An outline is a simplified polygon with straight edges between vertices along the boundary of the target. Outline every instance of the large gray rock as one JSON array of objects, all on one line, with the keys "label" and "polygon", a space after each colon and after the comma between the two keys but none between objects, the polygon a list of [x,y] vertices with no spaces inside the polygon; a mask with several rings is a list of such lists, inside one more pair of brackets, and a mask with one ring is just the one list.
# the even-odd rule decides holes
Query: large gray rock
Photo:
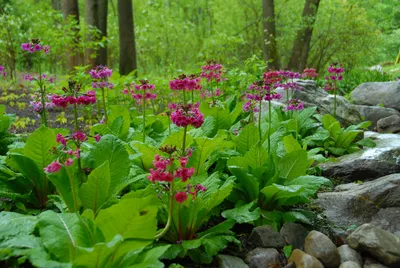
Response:
[{"label": "large gray rock", "polygon": [[[322,114],[333,114],[334,106],[334,96],[328,93],[324,90],[317,87],[314,80],[298,80],[297,84],[301,86],[303,90],[296,90],[294,93],[294,97],[300,100],[304,103],[306,107],[316,106],[318,111]],[[360,123],[362,119],[360,114],[354,105],[350,103],[347,99],[341,96],[337,96],[337,106],[336,117],[341,124],[346,127],[347,126]],[[286,104],[286,92],[282,89],[277,89],[277,92],[281,93],[283,97],[280,101]]]},{"label": "large gray rock", "polygon": [[382,105],[385,107],[392,108],[400,111],[400,81],[395,82],[374,82],[364,83],[360,85],[352,91],[352,98],[355,104],[374,106],[378,105]]},{"label": "large gray rock", "polygon": [[281,234],[274,230],[271,226],[267,225],[263,226],[259,226],[254,228],[251,233],[248,240],[248,244],[253,248],[259,247],[268,248],[283,248],[286,244]]},{"label": "large gray rock", "polygon": [[372,125],[368,128],[372,130],[377,128],[377,123],[380,119],[388,117],[394,115],[399,115],[400,117],[400,113],[397,110],[390,108],[383,107],[377,106],[355,105],[355,107],[358,111],[363,118],[364,116],[364,120],[371,121]]},{"label": "large gray rock", "polygon": [[356,229],[347,239],[350,246],[354,249],[362,252],[366,252],[384,264],[390,267],[400,267],[400,238],[396,237],[391,233],[378,228],[371,224],[364,224]]},{"label": "large gray rock", "polygon": [[400,131],[400,116],[398,115],[391,115],[391,116],[384,118],[380,119],[377,123],[377,128],[378,132],[383,133],[399,133]]},{"label": "large gray rock", "polygon": [[[324,209],[324,213],[330,221],[337,225],[346,229],[354,225],[361,225],[375,220],[377,224],[382,223],[379,227],[389,230],[393,232],[400,231],[400,222],[392,222],[390,217],[383,219],[382,217],[386,215],[380,210],[385,210],[388,208],[396,208],[400,207],[400,174],[393,174],[371,181],[360,184],[352,183],[340,185],[335,188],[335,192],[320,193],[316,202],[320,207]],[[379,216],[380,220],[376,220]],[[388,221],[392,224],[387,224]]]},{"label": "large gray rock", "polygon": [[288,263],[294,262],[296,264],[296,268],[324,268],[324,267],[320,261],[316,258],[298,249],[295,249],[288,260]]},{"label": "large gray rock", "polygon": [[270,268],[281,267],[280,263],[279,254],[277,250],[272,248],[257,248],[247,253],[246,260],[246,261],[249,265],[250,268]]},{"label": "large gray rock", "polygon": [[380,263],[374,259],[367,257],[366,256],[363,268],[388,268],[388,266],[386,266]]},{"label": "large gray rock", "polygon": [[249,268],[249,266],[241,259],[237,257],[223,254],[220,254],[216,256],[216,259],[218,263],[218,267],[221,268]]},{"label": "large gray rock", "polygon": [[359,264],[352,261],[347,261],[343,263],[338,267],[341,268],[361,268],[363,267],[359,265]]},{"label": "large gray rock", "polygon": [[338,250],[340,257],[340,262],[342,263],[350,261],[355,263],[362,267],[363,263],[363,261],[361,255],[356,251],[349,246],[349,245],[346,244],[339,247],[338,246]]},{"label": "large gray rock", "polygon": [[283,237],[288,245],[292,245],[292,249],[299,249],[303,250],[304,246],[305,240],[309,232],[308,231],[305,227],[300,224],[294,223],[288,222],[290,223],[285,223],[282,227],[280,231],[280,233]]},{"label": "large gray rock", "polygon": [[335,162],[328,162],[320,165],[324,176],[332,178],[337,178],[346,182],[363,181],[367,181],[395,173],[400,173],[400,166],[397,162],[397,158],[400,154],[400,135],[394,134],[381,134],[374,132],[365,132],[365,137],[373,139],[377,146],[373,148],[367,148],[358,152],[337,158]]},{"label": "large gray rock", "polygon": [[338,251],[336,247],[332,241],[324,234],[317,231],[313,230],[308,235],[305,241],[305,252],[310,255],[315,257],[327,268],[337,268],[340,264],[340,256]]}]

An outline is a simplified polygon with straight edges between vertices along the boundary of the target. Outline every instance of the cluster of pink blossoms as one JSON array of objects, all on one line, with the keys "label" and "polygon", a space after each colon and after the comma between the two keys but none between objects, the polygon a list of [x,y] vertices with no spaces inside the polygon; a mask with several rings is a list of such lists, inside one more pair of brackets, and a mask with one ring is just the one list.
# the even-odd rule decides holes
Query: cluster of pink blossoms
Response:
[{"label": "cluster of pink blossoms", "polygon": [[7,72],[5,70],[4,66],[0,65],[0,75],[4,76],[4,78],[7,74]]},{"label": "cluster of pink blossoms", "polygon": [[72,104],[84,105],[95,104],[96,102],[96,92],[91,90],[90,90],[86,93],[88,94],[83,94],[75,97],[73,96],[69,96],[53,95],[52,98],[52,103],[58,107],[66,108],[69,104],[74,105]]},{"label": "cluster of pink blossoms", "polygon": [[172,90],[184,90],[188,91],[199,90],[202,88],[200,84],[200,78],[196,77],[195,75],[185,76],[187,75],[183,74],[176,78],[175,79],[170,81],[169,85]]},{"label": "cluster of pink blossoms", "polygon": [[337,82],[338,81],[342,81],[343,79],[344,68],[342,68],[342,65],[337,63],[336,63],[329,65],[328,71],[330,74],[330,76],[327,76],[325,77],[326,81],[324,88],[326,91],[334,91],[338,89]]},{"label": "cluster of pink blossoms", "polygon": [[311,79],[318,77],[318,73],[317,73],[316,69],[312,68],[308,68],[303,71],[302,78],[306,78]]},{"label": "cluster of pink blossoms", "polygon": [[138,102],[139,102],[143,99],[145,100],[156,99],[157,95],[157,94],[149,92],[150,91],[154,91],[155,87],[155,85],[148,82],[148,80],[140,80],[140,84],[136,84],[134,85],[135,91],[132,92],[141,92],[139,93],[131,93],[133,98]]},{"label": "cluster of pink blossoms", "polygon": [[278,71],[279,74],[282,78],[287,80],[292,79],[297,79],[301,77],[301,74],[297,72],[287,71],[289,70],[282,70]]},{"label": "cluster of pink blossoms", "polygon": [[[243,105],[243,110],[246,112],[252,111],[255,112],[259,112],[259,107],[256,105],[258,101],[264,100],[266,101],[277,100],[281,98],[281,94],[275,92],[275,89],[273,85],[268,85],[264,82],[266,81],[260,80],[261,81],[256,81],[252,83],[249,87],[249,90],[255,93],[247,93],[246,97],[248,101]],[[274,84],[277,85],[277,83]]]},{"label": "cluster of pink blossoms", "polygon": [[[150,169],[150,174],[147,178],[153,183],[157,182],[170,183],[174,181],[174,179],[180,179],[184,182],[188,181],[192,177],[194,173],[194,167],[188,168],[187,166],[188,160],[192,153],[191,149],[187,150],[185,156],[181,156],[178,158],[179,166],[175,165],[175,160],[174,155],[176,151],[176,147],[166,146],[164,148],[160,148],[160,150],[169,154],[168,158],[157,155],[156,154],[155,159],[153,162],[155,169]],[[190,193],[195,199],[199,191],[204,191],[207,189],[205,187],[199,184],[194,186],[188,184],[185,191],[181,191],[177,192],[174,196],[176,201],[180,203],[184,202]]]},{"label": "cluster of pink blossoms", "polygon": [[289,100],[287,107],[286,105],[286,110],[289,111],[296,111],[303,110],[304,108],[304,103],[301,102],[297,99],[293,99]]},{"label": "cluster of pink blossoms", "polygon": [[208,61],[206,65],[201,67],[202,71],[200,75],[200,77],[204,78],[209,82],[215,80],[216,82],[220,82],[222,74],[223,66],[215,61]]},{"label": "cluster of pink blossoms", "polygon": [[23,43],[21,44],[21,48],[22,50],[27,51],[31,53],[38,51],[44,51],[45,54],[49,53],[50,49],[50,46],[44,46],[40,44],[40,40],[36,39],[28,43]]},{"label": "cluster of pink blossoms", "polygon": [[[43,110],[42,103],[39,95],[37,93],[31,96],[32,100],[32,101],[29,102],[33,110],[34,111],[40,114]],[[51,102],[52,96],[48,94],[47,99],[49,101],[45,101],[45,109],[48,110],[55,108],[55,105]]]},{"label": "cluster of pink blossoms", "polygon": [[38,81],[43,80],[41,81],[46,81],[50,83],[53,83],[54,82],[54,78],[53,77],[49,77],[45,74],[41,74],[43,75],[37,77],[37,78],[30,76],[32,75],[27,74],[24,76],[24,80],[29,81],[31,82],[35,80]]},{"label": "cluster of pink blossoms", "polygon": [[168,105],[171,110],[173,110],[171,114],[171,121],[176,125],[179,127],[186,127],[190,125],[191,125],[196,128],[197,128],[201,127],[204,122],[204,117],[202,113],[200,112],[199,107],[200,103],[197,103],[193,104],[189,104],[185,105],[181,104],[172,104]]},{"label": "cluster of pink blossoms", "polygon": [[112,70],[108,68],[105,66],[97,66],[96,68],[91,70],[89,73],[90,74],[92,78],[96,80],[95,82],[92,82],[92,87],[95,88],[107,88],[111,89],[115,87],[114,86],[113,83],[107,82],[108,78],[112,76]]},{"label": "cluster of pink blossoms", "polygon": [[[78,159],[80,158],[80,144],[88,139],[87,135],[82,132],[78,131],[79,132],[74,133],[70,136],[64,136],[61,134],[56,134],[56,142],[62,145],[60,151],[60,155],[58,159],[47,166],[44,170],[49,173],[53,173],[57,172],[61,169],[63,165],[67,166],[71,166],[74,162],[73,156]],[[67,141],[72,140],[78,147],[74,150],[67,147]],[[98,143],[102,137],[99,135],[93,136]]]}]

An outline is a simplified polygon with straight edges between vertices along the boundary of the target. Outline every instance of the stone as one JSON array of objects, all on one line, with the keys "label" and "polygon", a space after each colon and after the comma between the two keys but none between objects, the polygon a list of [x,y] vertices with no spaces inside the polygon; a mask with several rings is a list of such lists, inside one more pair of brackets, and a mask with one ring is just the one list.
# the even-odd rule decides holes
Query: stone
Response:
[{"label": "stone", "polygon": [[359,264],[352,261],[345,261],[347,262],[343,262],[339,267],[340,268],[362,268]]},{"label": "stone", "polygon": [[307,235],[304,248],[306,253],[317,258],[326,268],[337,268],[340,264],[340,256],[338,250],[334,244],[327,236],[320,232],[313,230]]},{"label": "stone", "polygon": [[296,268],[296,266],[295,262],[291,262],[289,263],[285,266],[282,268]]},{"label": "stone", "polygon": [[394,115],[400,115],[400,114],[397,110],[390,108],[383,107],[377,106],[356,105],[355,106],[355,107],[360,114],[364,119],[364,120],[369,121],[373,124],[368,128],[371,130],[376,129],[377,125],[377,123],[380,119],[388,117]]},{"label": "stone", "polygon": [[363,224],[354,231],[347,239],[350,247],[358,251],[365,252],[377,259],[377,260],[390,267],[400,267],[400,239],[391,233],[383,230],[371,224]]},{"label": "stone", "polygon": [[[315,81],[309,80],[298,80],[295,82],[303,88],[294,92],[294,97],[305,103],[305,107],[309,107],[316,106],[318,112],[322,114],[333,114],[334,99],[333,95],[329,94],[324,90],[318,87],[315,83]],[[347,127],[347,126],[360,123],[362,119],[360,114],[353,104],[352,104],[345,98],[341,96],[337,96],[337,110],[336,119],[340,122],[342,126]],[[280,102],[286,103],[286,95],[285,90],[281,89],[277,89],[277,92],[282,94],[283,98],[281,98]]]},{"label": "stone", "polygon": [[[379,227],[383,228],[392,232],[396,232],[400,231],[400,221],[395,222],[391,221],[392,215],[383,212],[389,208],[400,208],[400,202],[400,174],[398,173],[379,178],[373,181],[358,184],[356,183],[343,184],[336,187],[334,192],[319,193],[315,203],[319,206],[324,209],[324,213],[331,222],[340,227],[348,229],[352,226],[356,226],[371,222],[375,220]],[[387,218],[382,218],[387,215]]]},{"label": "stone", "polygon": [[378,132],[383,133],[399,133],[400,131],[400,115],[393,115],[380,119],[377,123],[377,128]]},{"label": "stone", "polygon": [[303,251],[304,247],[305,240],[309,232],[308,231],[305,227],[300,224],[294,223],[288,222],[290,223],[285,223],[282,227],[280,231],[280,233],[286,242],[287,245],[292,245],[292,249],[299,249]]},{"label": "stone", "polygon": [[324,267],[320,261],[316,258],[298,249],[295,249],[288,260],[288,263],[293,262],[295,263],[296,267],[297,268],[324,268]]},{"label": "stone", "polygon": [[368,257],[366,258],[365,259],[365,260],[363,268],[388,268],[388,266],[386,266],[380,263],[374,259]]},{"label": "stone", "polygon": [[220,254],[216,256],[216,259],[218,263],[218,267],[221,268],[248,268],[249,266],[241,259],[237,257],[223,254]]},{"label": "stone", "polygon": [[393,233],[398,236],[400,235],[400,207],[391,207],[387,208],[381,208],[378,212],[372,219],[370,223],[392,233]]},{"label": "stone", "polygon": [[279,256],[280,256],[277,250],[272,248],[255,248],[247,253],[246,260],[246,261],[249,265],[250,268],[271,268],[280,267],[280,260]]},{"label": "stone", "polygon": [[342,263],[350,261],[355,263],[362,268],[363,262],[361,255],[355,250],[353,249],[348,245],[346,244],[339,247],[338,246],[338,250],[340,257],[340,262]]},{"label": "stone", "polygon": [[400,80],[395,82],[372,82],[364,83],[360,85],[352,91],[352,98],[355,104],[374,106],[378,105],[382,105],[385,107],[400,110]]},{"label": "stone", "polygon": [[263,226],[259,226],[254,228],[251,233],[248,240],[248,244],[249,244],[251,248],[261,247],[266,248],[283,248],[286,244],[281,234],[274,230],[271,226],[267,225]]}]

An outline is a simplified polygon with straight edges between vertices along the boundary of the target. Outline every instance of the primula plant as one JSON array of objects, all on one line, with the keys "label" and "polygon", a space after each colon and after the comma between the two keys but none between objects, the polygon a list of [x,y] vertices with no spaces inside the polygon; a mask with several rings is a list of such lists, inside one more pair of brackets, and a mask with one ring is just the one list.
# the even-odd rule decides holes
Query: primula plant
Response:
[{"label": "primula plant", "polygon": [[102,97],[104,113],[104,118],[105,118],[104,122],[107,123],[108,119],[107,109],[106,98],[107,89],[112,89],[114,88],[114,84],[108,81],[109,77],[113,76],[112,75],[112,70],[108,68],[105,66],[97,66],[96,68],[91,70],[89,73],[93,79],[92,86],[95,89],[99,88],[100,89],[102,93]]},{"label": "primula plant", "polygon": [[7,73],[4,66],[0,65],[0,76],[6,77],[7,75]]},{"label": "primula plant", "polygon": [[341,64],[337,63],[334,63],[329,66],[328,71],[329,75],[325,77],[326,81],[324,88],[327,92],[332,92],[334,96],[334,106],[333,115],[336,119],[336,108],[337,106],[336,97],[338,93],[339,87],[338,83],[343,80],[343,77],[344,69]]},{"label": "primula plant", "polygon": [[211,98],[212,100],[212,104],[215,105],[216,98],[220,97],[223,93],[220,88],[220,83],[226,79],[222,77],[224,71],[223,70],[223,65],[213,60],[209,60],[211,61],[207,61],[207,64],[201,67],[202,71],[200,75],[200,77],[204,79],[207,83],[207,87],[202,91],[202,97],[205,98]]}]

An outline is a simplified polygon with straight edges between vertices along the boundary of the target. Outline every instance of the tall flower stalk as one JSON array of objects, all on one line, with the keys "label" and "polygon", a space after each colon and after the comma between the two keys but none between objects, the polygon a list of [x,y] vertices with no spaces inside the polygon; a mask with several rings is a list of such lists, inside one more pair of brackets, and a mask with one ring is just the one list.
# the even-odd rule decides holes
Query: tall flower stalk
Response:
[{"label": "tall flower stalk", "polygon": [[114,87],[113,83],[109,82],[108,81],[109,77],[113,76],[112,75],[112,70],[108,68],[105,66],[98,66],[94,69],[92,69],[89,73],[94,80],[94,82],[92,82],[92,86],[94,89],[99,88],[101,89],[102,93],[102,97],[104,113],[104,119],[105,117],[104,123],[107,123],[108,121],[107,105],[106,100],[106,90],[109,89],[113,89]]},{"label": "tall flower stalk", "polygon": [[337,63],[334,63],[329,66],[328,71],[330,75],[325,77],[326,81],[324,88],[325,90],[329,92],[333,92],[334,96],[334,109],[333,114],[336,119],[337,98],[338,88],[339,90],[338,82],[343,80],[343,77],[344,69],[341,64]]},{"label": "tall flower stalk", "polygon": [[298,112],[304,109],[304,103],[300,102],[298,99],[291,99],[286,107],[286,111],[290,111],[294,112],[294,118],[296,126],[296,130],[295,135],[296,140],[298,140],[299,131],[298,122]]},{"label": "tall flower stalk", "polygon": [[41,60],[42,60],[39,53],[44,52],[44,54],[48,54],[50,50],[50,47],[41,45],[39,39],[32,39],[32,41],[28,43],[25,43],[21,44],[21,49],[24,51],[31,53],[35,53],[38,55],[37,62],[37,66],[39,75],[38,78],[33,78],[30,76],[32,79],[29,81],[35,81],[39,87],[39,91],[41,107],[42,107],[39,112],[39,108],[38,111],[41,118],[41,124],[46,126],[47,128],[47,121],[46,100],[47,96],[46,91],[45,80],[46,82],[46,76],[42,74],[41,65]]},{"label": "tall flower stalk", "polygon": [[202,71],[200,75],[200,77],[206,80],[208,86],[207,87],[208,90],[204,90],[202,93],[202,97],[205,98],[207,97],[212,99],[212,103],[215,104],[215,99],[219,97],[222,93],[220,87],[219,89],[219,84],[220,82],[225,80],[226,79],[222,78],[223,70],[223,65],[214,60],[209,60],[205,65],[201,67]]}]

